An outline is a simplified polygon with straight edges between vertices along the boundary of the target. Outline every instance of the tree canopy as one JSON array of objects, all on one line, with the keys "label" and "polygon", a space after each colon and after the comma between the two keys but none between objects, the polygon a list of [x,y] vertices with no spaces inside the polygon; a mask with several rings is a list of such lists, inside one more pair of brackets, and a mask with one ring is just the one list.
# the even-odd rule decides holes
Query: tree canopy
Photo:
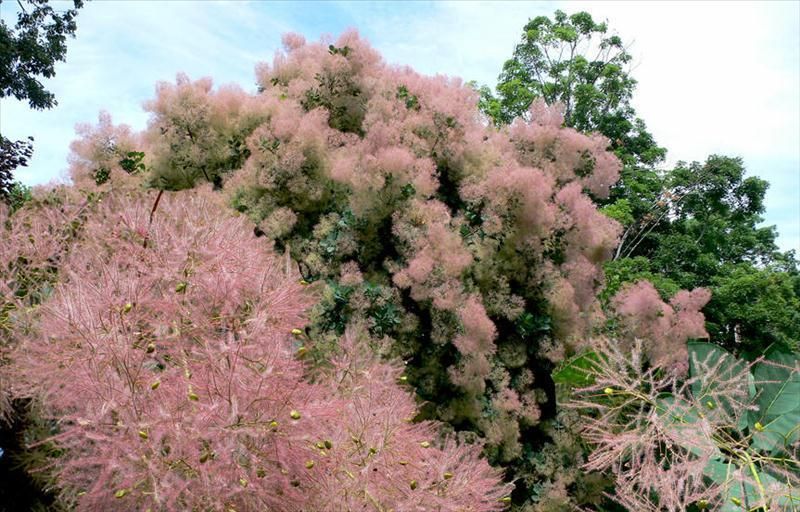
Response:
[{"label": "tree canopy", "polygon": [[[49,109],[57,105],[54,94],[45,88],[39,79],[55,77],[55,64],[66,60],[66,42],[68,37],[74,37],[77,26],[75,19],[79,10],[83,5],[83,0],[73,0],[73,8],[65,11],[56,11],[48,0],[21,0],[17,2],[20,9],[16,25],[12,28],[0,19],[0,98],[13,97],[21,101],[27,101],[30,107],[38,110]],[[0,200],[8,200],[14,187],[12,172],[18,167],[25,166],[33,151],[30,136],[28,141],[12,141],[0,133]]]},{"label": "tree canopy", "polygon": [[598,131],[610,139],[612,147],[625,162],[649,165],[662,161],[666,151],[657,145],[642,120],[638,118],[630,103],[637,82],[628,74],[632,58],[619,35],[609,35],[606,22],[597,23],[587,12],[580,12],[569,16],[560,10],[552,17],[539,16],[531,20],[524,26],[521,40],[510,59],[506,61],[499,76],[495,96],[488,87],[481,88],[481,108],[497,123],[508,124],[516,117],[524,115],[535,98],[542,98],[549,104],[560,103],[564,105],[564,123],[583,132]]}]

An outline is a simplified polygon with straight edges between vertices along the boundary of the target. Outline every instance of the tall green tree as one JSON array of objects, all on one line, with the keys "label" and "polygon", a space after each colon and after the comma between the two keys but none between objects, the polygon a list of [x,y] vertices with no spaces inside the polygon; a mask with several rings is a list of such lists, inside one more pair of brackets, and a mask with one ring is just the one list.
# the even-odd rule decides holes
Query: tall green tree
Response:
[{"label": "tall green tree", "polygon": [[481,88],[481,109],[498,124],[509,124],[514,118],[525,114],[534,98],[542,98],[549,104],[560,102],[564,107],[565,124],[584,132],[597,131],[609,138],[613,148],[625,163],[650,166],[663,160],[666,150],[657,145],[642,120],[638,118],[630,102],[637,82],[627,72],[632,58],[621,38],[616,35],[609,35],[606,22],[598,23],[586,11],[568,15],[558,9],[552,18],[541,16],[532,19],[524,26],[521,40],[510,59],[506,61],[500,74],[495,96],[488,87]]},{"label": "tall green tree", "polygon": [[[39,79],[55,77],[55,63],[65,61],[67,51],[66,42],[68,37],[74,37],[77,26],[75,19],[79,9],[83,7],[83,0],[73,0],[71,9],[64,11],[56,11],[48,0],[17,0],[19,11],[16,25],[12,28],[0,19],[0,99],[13,97],[21,101],[28,101],[30,107],[39,110],[53,108],[57,103],[53,93],[46,89]],[[0,133],[0,199],[8,199],[14,189],[12,171],[20,166],[25,166],[32,153],[32,147],[29,141],[12,141]]]}]

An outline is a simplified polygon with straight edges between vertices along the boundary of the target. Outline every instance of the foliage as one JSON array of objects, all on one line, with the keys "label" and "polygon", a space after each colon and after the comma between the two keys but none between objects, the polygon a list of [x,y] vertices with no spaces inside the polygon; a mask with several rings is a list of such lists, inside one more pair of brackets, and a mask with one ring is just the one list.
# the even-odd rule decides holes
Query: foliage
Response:
[{"label": "foliage", "polygon": [[542,15],[533,19],[524,26],[522,40],[516,47],[512,58],[506,61],[498,80],[496,98],[487,87],[481,89],[481,109],[496,122],[506,124],[525,114],[532,102],[539,97],[550,105],[561,103],[565,106],[564,123],[583,132],[597,131],[609,138],[612,147],[626,163],[651,165],[664,159],[665,150],[657,146],[641,119],[637,118],[630,102],[636,82],[626,70],[632,58],[619,35],[607,35],[608,29],[606,22],[598,23],[586,11],[569,15],[557,10],[552,19]]},{"label": "foliage", "polygon": [[9,192],[7,200],[8,205],[12,212],[17,210],[23,206],[26,203],[33,200],[32,188],[23,184],[20,182],[14,182]]},{"label": "foliage", "polygon": [[40,470],[54,471],[63,502],[82,510],[202,509],[237,510],[341,510],[367,507],[413,509],[422,506],[445,510],[500,510],[507,490],[487,463],[477,458],[481,447],[438,437],[433,423],[409,423],[416,407],[410,395],[396,384],[402,370],[365,351],[356,327],[345,334],[328,369],[307,382],[296,339],[311,297],[303,292],[296,273],[255,237],[245,218],[231,218],[210,189],[165,196],[155,217],[148,197],[130,190],[109,193],[83,224],[83,233],[60,264],[58,285],[39,310],[41,319],[13,351],[10,374],[14,396],[30,398],[57,426],[56,434],[37,441],[59,448]]},{"label": "foliage", "polygon": [[33,155],[32,137],[28,137],[27,141],[12,141],[0,135],[0,200],[10,203],[15,189],[15,184],[12,172],[18,167],[25,167],[28,163],[28,159]]},{"label": "foliage", "polygon": [[19,3],[20,9],[14,30],[7,26],[4,21],[0,21],[0,46],[3,50],[0,55],[0,98],[12,96],[19,100],[28,100],[31,108],[38,109],[49,109],[57,104],[53,94],[46,90],[37,77],[53,78],[55,71],[55,64],[66,59],[66,38],[74,35],[77,26],[75,20],[79,9],[83,7],[83,0],[73,0],[73,8],[62,12],[56,11],[47,0],[25,0]]},{"label": "foliage", "polygon": [[800,430],[800,403],[795,399],[800,391],[800,355],[773,351],[754,363],[738,360],[715,344],[690,342],[690,372],[687,379],[678,379],[658,366],[647,366],[641,358],[642,346],[625,348],[609,340],[593,356],[594,364],[583,371],[581,379],[570,383],[577,386],[571,406],[581,411],[584,417],[584,434],[594,447],[585,469],[613,471],[616,478],[616,499],[631,510],[725,510],[789,510],[800,506]]},{"label": "foliage", "polygon": [[649,213],[626,227],[616,253],[617,258],[606,267],[609,281],[642,278],[652,279],[668,295],[678,288],[709,287],[714,297],[706,313],[709,328],[714,340],[734,350],[756,357],[772,343],[779,343],[788,349],[798,344],[797,304],[800,299],[796,263],[792,254],[780,254],[775,243],[776,233],[774,227],[761,227],[767,183],[756,177],[746,177],[741,159],[721,156],[710,156],[705,163],[680,164],[666,176],[666,190],[655,199]]},{"label": "foliage", "polygon": [[774,265],[761,268],[746,264],[728,266],[714,281],[714,295],[706,311],[712,336],[721,343],[734,348],[751,359],[758,357],[769,345],[775,345],[787,350],[800,350],[800,282],[797,270],[786,270]]}]

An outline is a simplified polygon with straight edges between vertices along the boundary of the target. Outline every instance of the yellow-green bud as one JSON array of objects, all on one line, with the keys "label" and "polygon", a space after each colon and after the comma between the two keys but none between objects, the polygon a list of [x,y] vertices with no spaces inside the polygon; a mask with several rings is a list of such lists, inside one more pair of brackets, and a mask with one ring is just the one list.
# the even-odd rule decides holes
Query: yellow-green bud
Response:
[{"label": "yellow-green bud", "polygon": [[614,389],[610,387],[606,387],[604,390],[604,393],[608,395],[613,395],[615,391],[614,390]]},{"label": "yellow-green bud", "polygon": [[133,306],[132,303],[129,302],[124,305],[122,311],[123,313],[127,313],[131,311]]},{"label": "yellow-green bud", "polygon": [[239,484],[243,487],[247,487],[248,483],[248,482],[246,479],[242,478],[239,479]]},{"label": "yellow-green bud", "polygon": [[444,479],[448,480],[453,478],[453,473],[449,472],[445,472],[443,475]]},{"label": "yellow-green bud", "polygon": [[290,415],[291,419],[295,420],[299,420],[301,417],[301,413],[296,410],[292,410],[291,412],[290,410]]},{"label": "yellow-green bud", "polygon": [[140,430],[138,433],[139,437],[144,440],[147,440],[149,437],[148,433],[144,430]]},{"label": "yellow-green bud", "polygon": [[149,354],[154,352],[156,348],[156,346],[155,344],[151,342],[146,347],[146,353],[148,353]]},{"label": "yellow-green bud", "polygon": [[187,283],[183,281],[182,281],[177,284],[175,289],[176,293],[183,293],[186,291],[187,287]]},{"label": "yellow-green bud", "polygon": [[424,441],[420,443],[420,445],[421,447],[426,448],[430,447],[430,443],[428,441]]},{"label": "yellow-green bud", "polygon": [[159,388],[160,384],[160,382],[161,381],[157,380],[152,383],[151,384],[151,390],[155,390]]},{"label": "yellow-green bud", "polygon": [[332,441],[328,440],[325,440],[324,443],[325,448],[329,450],[332,449],[333,443],[332,445]]},{"label": "yellow-green bud", "polygon": [[308,469],[312,469],[313,468],[315,463],[314,462],[313,460],[309,460],[305,463],[305,467]]},{"label": "yellow-green bud", "polygon": [[756,422],[754,426],[756,430],[760,432],[764,430],[764,427],[760,422]]},{"label": "yellow-green bud", "polygon": [[712,410],[715,408],[715,404],[711,401],[710,400],[706,402],[706,405],[708,409]]},{"label": "yellow-green bud", "polygon": [[199,401],[199,396],[193,392],[193,391],[190,386],[187,396],[190,401]]},{"label": "yellow-green bud", "polygon": [[416,480],[411,480],[410,485],[411,490],[415,490],[417,488],[418,484]]},{"label": "yellow-green bud", "polygon": [[115,492],[115,497],[119,499],[123,498],[124,497],[128,494],[128,490],[126,489],[120,489]]},{"label": "yellow-green bud", "polygon": [[303,331],[299,329],[295,328],[291,330],[291,334],[295,336],[299,336],[303,334]]}]

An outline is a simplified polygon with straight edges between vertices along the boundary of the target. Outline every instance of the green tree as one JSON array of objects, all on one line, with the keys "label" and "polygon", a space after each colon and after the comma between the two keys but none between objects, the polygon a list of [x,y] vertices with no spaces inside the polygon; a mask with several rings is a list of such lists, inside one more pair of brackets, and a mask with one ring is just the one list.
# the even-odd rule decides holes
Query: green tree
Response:
[{"label": "green tree", "polygon": [[611,292],[625,282],[658,277],[659,289],[665,297],[680,288],[709,287],[712,291],[712,299],[705,311],[709,330],[713,340],[741,353],[754,356],[774,342],[791,349],[800,341],[800,283],[793,253],[781,253],[775,242],[777,234],[774,226],[762,227],[767,182],[755,176],[746,177],[746,170],[740,158],[712,155],[703,163],[695,162],[688,164],[681,162],[663,177],[664,190],[652,200],[651,208],[643,215],[636,217],[608,206],[605,211],[627,224],[614,260],[606,266]]},{"label": "green tree", "polygon": [[506,61],[500,74],[495,97],[487,86],[481,88],[480,108],[498,124],[506,124],[525,113],[534,99],[543,98],[549,105],[560,101],[564,106],[565,124],[585,132],[597,131],[609,138],[612,147],[625,163],[651,165],[663,160],[666,150],[657,145],[642,120],[638,118],[630,103],[636,83],[627,70],[632,57],[618,35],[608,35],[607,23],[597,23],[587,12],[580,12],[569,16],[558,9],[552,19],[542,15],[533,19],[524,26],[521,41],[516,47],[512,58]]},{"label": "green tree", "polygon": [[714,340],[739,351],[752,359],[761,355],[766,347],[774,345],[784,350],[800,351],[800,282],[800,277],[795,266],[785,269],[774,263],[764,269],[746,263],[726,266],[714,277],[713,296],[705,311],[708,319],[708,329]]},{"label": "green tree", "polygon": [[33,138],[29,137],[27,141],[22,140],[18,141],[12,141],[0,135],[0,200],[8,199],[16,185],[13,180],[13,170],[20,166],[26,166],[28,160],[32,154],[33,150],[32,144]]},{"label": "green tree", "polygon": [[[0,98],[13,97],[21,101],[27,100],[31,108],[39,110],[52,108],[57,104],[55,96],[40,82],[39,78],[52,78],[55,74],[55,64],[66,59],[66,41],[69,36],[73,37],[77,27],[75,19],[79,10],[83,5],[83,0],[73,0],[73,8],[62,12],[56,10],[49,4],[49,0],[17,0],[20,10],[14,29],[0,19]],[[8,199],[12,189],[12,171],[19,166],[25,166],[32,153],[32,145],[26,141],[12,141],[0,134],[0,199]]]}]

